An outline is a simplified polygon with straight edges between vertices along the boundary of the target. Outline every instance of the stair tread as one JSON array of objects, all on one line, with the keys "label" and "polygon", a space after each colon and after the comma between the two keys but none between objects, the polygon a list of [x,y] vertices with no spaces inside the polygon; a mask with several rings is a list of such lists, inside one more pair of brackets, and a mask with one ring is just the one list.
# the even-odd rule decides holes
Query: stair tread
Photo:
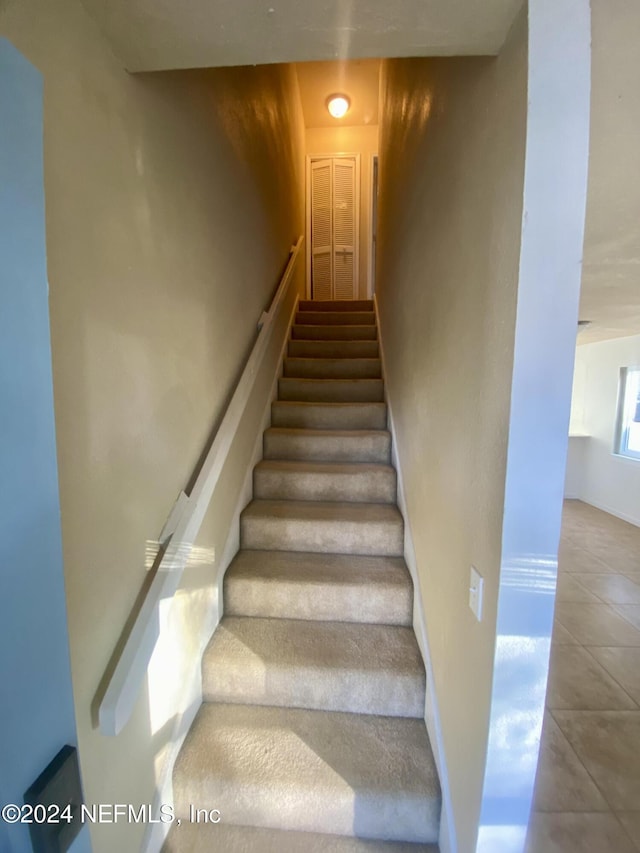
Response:
[{"label": "stair tread", "polygon": [[385,402],[352,402],[342,401],[310,402],[298,400],[279,400],[272,403],[272,423],[274,427],[331,429],[387,429],[387,410]]},{"label": "stair tread", "polygon": [[396,716],[422,719],[424,715],[425,687],[425,671],[413,631],[409,627],[372,624],[238,616],[225,616],[210,641],[202,660],[203,700]]},{"label": "stair tread", "polygon": [[303,311],[337,311],[342,312],[346,311],[363,312],[372,312],[374,308],[373,300],[300,300],[298,306],[298,310]]},{"label": "stair tread", "polygon": [[399,840],[434,842],[438,836],[440,789],[435,765],[424,722],[416,719],[253,705],[203,703],[188,734],[175,767],[174,786],[177,816],[188,814],[189,803],[210,803],[220,810],[225,822],[311,831],[323,831]]},{"label": "stair tread", "polygon": [[286,400],[276,400],[272,405],[277,408],[294,410],[296,409],[300,410],[305,409],[309,410],[314,409],[320,410],[329,407],[336,412],[345,411],[351,409],[357,411],[372,410],[370,409],[386,411],[386,403],[375,401],[308,401]]},{"label": "stair tread", "polygon": [[352,357],[344,358],[340,356],[329,357],[321,356],[285,356],[285,362],[305,362],[317,364],[322,363],[333,364],[347,361],[350,365],[359,362],[363,362],[366,364],[371,364],[373,363],[380,364],[381,360],[379,356],[371,357]]},{"label": "stair tread", "polygon": [[352,357],[344,358],[340,356],[335,357],[305,356],[289,356],[284,359],[283,366],[284,376],[288,378],[313,379],[381,379],[382,369],[380,357]]},{"label": "stair tread", "polygon": [[341,463],[348,462],[388,463],[390,459],[391,437],[387,429],[348,429],[342,430],[299,427],[271,427],[263,432],[264,454],[265,459],[294,460]]},{"label": "stair tread", "polygon": [[[327,328],[338,329],[342,332],[354,331],[360,329],[365,330],[369,333],[373,331],[377,331],[377,326],[369,323],[347,323],[349,324],[337,323],[333,324],[329,323],[299,323],[294,321],[291,328],[301,328],[310,334],[312,330],[317,330],[319,334],[325,333]],[[328,312],[324,315],[328,318],[334,316]],[[316,338],[312,338],[309,340],[325,340],[321,337]]]},{"label": "stair tread", "polygon": [[386,403],[374,401],[304,401],[277,400],[272,404],[277,407],[294,408],[302,407],[315,408],[324,408],[329,407],[337,411],[348,409],[354,409],[358,410],[374,408],[381,409],[386,409]]},{"label": "stair tread", "polygon": [[302,382],[320,385],[334,383],[339,383],[342,385],[352,384],[375,383],[378,385],[384,381],[378,377],[343,378],[327,378],[305,377],[282,377],[280,381],[286,381],[298,383]]},{"label": "stair tread", "polygon": [[240,537],[242,547],[257,550],[286,550],[310,552],[328,552],[346,554],[402,556],[404,549],[404,526],[402,516],[395,504],[336,500],[291,500],[258,498],[252,501],[240,515]]},{"label": "stair tread", "polygon": [[218,850],[227,853],[311,853],[438,853],[437,845],[403,842],[378,841],[338,835],[254,827],[238,826],[223,823],[209,824],[186,821],[179,826],[173,825],[161,853],[211,853]]},{"label": "stair tread", "polygon": [[381,462],[321,459],[314,455],[304,457],[280,459],[274,452],[274,458],[266,458],[254,467],[254,498],[266,499],[344,501],[396,503],[396,473],[393,466]]},{"label": "stair tread", "polygon": [[300,377],[283,377],[278,380],[278,396],[280,400],[324,401],[365,402],[384,402],[384,383],[382,378],[322,378]]},{"label": "stair tread", "polygon": [[282,519],[306,521],[327,521],[351,523],[402,523],[402,517],[396,505],[389,504],[348,502],[268,500],[258,500],[251,501],[242,514],[243,519],[260,518]]},{"label": "stair tread", "polygon": [[375,325],[375,312],[371,311],[315,311],[306,310],[296,312],[295,324],[316,325]]},{"label": "stair tread", "polygon": [[344,670],[396,672],[424,677],[424,668],[413,630],[407,627],[355,623],[229,616],[224,616],[204,653],[204,668],[211,665],[218,666],[229,663],[248,668],[255,668],[256,655],[259,655],[259,669],[267,669],[271,667],[325,670]]},{"label": "stair tread", "polygon": [[295,358],[332,358],[346,360],[354,358],[379,358],[379,346],[377,340],[301,340],[291,339],[288,344],[288,357]]},{"label": "stair tread", "polygon": [[225,575],[225,581],[243,578],[267,578],[275,581],[302,582],[317,586],[324,584],[334,584],[339,586],[356,585],[413,586],[403,558],[399,557],[323,554],[287,551],[256,551],[248,549],[240,549]]},{"label": "stair tread", "polygon": [[[305,323],[293,322],[292,329],[294,336],[298,332],[305,335],[314,336],[305,339],[316,340],[325,340],[325,335],[333,333],[345,336],[344,340],[358,340],[360,335],[373,335],[373,339],[377,340],[377,328],[374,324],[366,323],[333,324],[327,323]],[[348,337],[352,335],[355,337]]]},{"label": "stair tread", "polygon": [[231,563],[224,580],[225,614],[284,618],[408,625],[412,623],[413,584],[403,558],[289,551],[261,551],[241,549]]},{"label": "stair tread", "polygon": [[387,473],[395,475],[395,468],[389,464],[369,462],[333,462],[298,460],[263,459],[256,465],[254,470],[294,473],[324,474],[329,475],[336,474],[365,475],[373,473]]},{"label": "stair tread", "polygon": [[326,429],[303,428],[289,427],[270,427],[264,432],[274,435],[285,435],[315,437],[359,438],[359,439],[370,436],[390,435],[389,431],[385,429],[358,429],[348,430]]}]

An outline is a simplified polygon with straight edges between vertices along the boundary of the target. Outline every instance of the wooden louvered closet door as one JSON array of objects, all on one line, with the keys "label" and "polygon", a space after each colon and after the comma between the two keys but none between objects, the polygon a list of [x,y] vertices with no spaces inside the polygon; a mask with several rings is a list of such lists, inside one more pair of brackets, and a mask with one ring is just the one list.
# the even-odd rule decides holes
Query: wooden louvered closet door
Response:
[{"label": "wooden louvered closet door", "polygon": [[356,256],[356,166],[354,158],[333,158],[311,162],[311,202],[312,298],[318,300],[342,299],[346,300],[355,298]]},{"label": "wooden louvered closet door", "polygon": [[335,159],[332,161],[333,173],[333,277],[334,299],[354,299],[355,284],[355,161],[346,159]]},{"label": "wooden louvered closet door", "polygon": [[311,191],[312,197],[311,214],[312,276],[313,298],[321,300],[332,300],[332,282],[333,278],[332,261],[332,160],[320,160],[311,163]]}]

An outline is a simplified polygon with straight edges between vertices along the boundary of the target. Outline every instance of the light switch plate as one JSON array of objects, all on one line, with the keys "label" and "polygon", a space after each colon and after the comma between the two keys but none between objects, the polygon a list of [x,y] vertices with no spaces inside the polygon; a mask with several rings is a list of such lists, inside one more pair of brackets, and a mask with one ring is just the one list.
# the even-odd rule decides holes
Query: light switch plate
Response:
[{"label": "light switch plate", "polygon": [[469,605],[478,620],[481,621],[482,617],[483,593],[483,579],[475,567],[471,566],[470,572],[469,593]]}]

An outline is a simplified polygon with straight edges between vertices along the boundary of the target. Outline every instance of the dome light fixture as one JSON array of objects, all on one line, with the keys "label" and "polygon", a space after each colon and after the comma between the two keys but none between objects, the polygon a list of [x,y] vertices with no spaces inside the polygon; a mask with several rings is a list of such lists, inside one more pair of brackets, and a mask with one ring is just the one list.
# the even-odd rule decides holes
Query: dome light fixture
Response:
[{"label": "dome light fixture", "polygon": [[347,113],[350,108],[350,99],[345,94],[334,94],[327,97],[326,105],[329,112],[334,118],[341,118]]}]

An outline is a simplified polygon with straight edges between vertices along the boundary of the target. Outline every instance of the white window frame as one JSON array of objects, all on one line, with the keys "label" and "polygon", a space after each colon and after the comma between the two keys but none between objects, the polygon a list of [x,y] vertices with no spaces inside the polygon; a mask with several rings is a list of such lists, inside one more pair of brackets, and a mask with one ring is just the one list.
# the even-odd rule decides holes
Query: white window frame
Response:
[{"label": "white window frame", "polygon": [[630,424],[637,406],[637,396],[631,394],[632,385],[631,378],[635,374],[640,378],[640,366],[629,366],[620,368],[619,390],[618,394],[614,453],[622,458],[640,461],[640,451],[630,449],[628,445]]}]

